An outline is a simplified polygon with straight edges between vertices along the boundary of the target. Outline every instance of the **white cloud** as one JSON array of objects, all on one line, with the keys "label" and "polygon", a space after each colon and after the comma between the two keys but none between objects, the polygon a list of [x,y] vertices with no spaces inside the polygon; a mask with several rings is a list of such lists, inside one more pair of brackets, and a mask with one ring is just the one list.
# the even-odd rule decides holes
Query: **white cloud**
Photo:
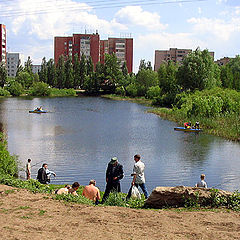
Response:
[{"label": "white cloud", "polygon": [[225,20],[219,19],[199,18],[192,18],[188,20],[188,24],[189,23],[193,24],[193,28],[196,34],[200,35],[211,36],[209,37],[214,37],[223,41],[228,41],[233,33],[238,32],[240,31],[240,18],[232,18],[230,21],[226,22]]},{"label": "white cloud", "polygon": [[158,13],[154,12],[145,11],[139,6],[126,6],[118,11],[115,16],[118,22],[122,23],[126,25],[139,26],[145,27],[146,29],[159,31],[160,30],[167,28],[167,24],[162,24],[160,21],[160,17]]}]

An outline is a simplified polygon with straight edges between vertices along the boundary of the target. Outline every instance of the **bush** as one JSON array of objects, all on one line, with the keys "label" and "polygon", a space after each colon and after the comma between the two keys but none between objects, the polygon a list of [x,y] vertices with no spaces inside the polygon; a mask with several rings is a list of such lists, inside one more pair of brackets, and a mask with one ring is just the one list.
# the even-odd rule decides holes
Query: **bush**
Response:
[{"label": "bush", "polygon": [[146,97],[150,99],[153,99],[159,97],[161,94],[161,88],[158,86],[153,86],[149,88],[146,94]]},{"label": "bush", "polygon": [[20,96],[23,92],[24,90],[21,84],[21,83],[14,81],[12,82],[10,82],[9,87],[8,85],[7,89],[10,93],[12,96]]},{"label": "bush", "polygon": [[7,90],[6,90],[1,87],[0,88],[0,96],[10,96],[10,92]]},{"label": "bush", "polygon": [[131,96],[132,97],[136,97],[137,96],[137,92],[138,92],[137,88],[135,84],[131,84],[126,87],[127,95]]},{"label": "bush", "polygon": [[7,144],[2,133],[0,133],[0,174],[8,174],[12,176],[16,176],[18,174],[18,170],[17,157],[15,156],[11,156],[9,152],[7,150]]},{"label": "bush", "polygon": [[73,89],[63,89],[51,88],[50,91],[50,96],[62,96],[60,97],[69,96],[75,96],[77,95],[75,90]]},{"label": "bush", "polygon": [[24,88],[28,88],[32,86],[34,80],[33,75],[32,73],[32,75],[26,71],[21,71],[23,72],[18,73],[16,77],[16,81],[21,84]]},{"label": "bush", "polygon": [[49,85],[47,83],[41,82],[37,82],[35,83],[34,83],[32,87],[30,89],[29,94],[33,96],[49,96],[51,91]]},{"label": "bush", "polygon": [[115,93],[118,95],[125,96],[126,94],[126,92],[123,86],[119,87],[118,86],[115,90]]}]

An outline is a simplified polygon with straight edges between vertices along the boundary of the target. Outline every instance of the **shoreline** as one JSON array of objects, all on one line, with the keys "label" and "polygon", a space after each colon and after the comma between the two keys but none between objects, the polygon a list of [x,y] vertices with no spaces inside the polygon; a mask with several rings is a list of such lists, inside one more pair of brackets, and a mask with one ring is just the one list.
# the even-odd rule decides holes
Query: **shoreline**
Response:
[{"label": "shoreline", "polygon": [[152,105],[152,101],[144,98],[145,97],[137,98],[125,97],[113,94],[107,95],[101,95],[101,97],[113,100],[128,101],[144,105],[152,108],[145,111],[148,113],[152,113],[159,116],[165,120],[171,121],[176,123],[182,127],[184,122],[189,121],[194,122],[199,121],[205,133],[215,136],[223,138],[231,141],[240,142],[240,135],[238,135],[238,131],[240,131],[239,126],[234,127],[236,126],[230,123],[236,123],[236,121],[240,121],[240,119],[233,119],[234,117],[230,115],[226,117],[210,118],[196,119],[198,118],[194,117],[187,119],[182,118],[182,116],[174,112],[169,108],[157,107]]}]

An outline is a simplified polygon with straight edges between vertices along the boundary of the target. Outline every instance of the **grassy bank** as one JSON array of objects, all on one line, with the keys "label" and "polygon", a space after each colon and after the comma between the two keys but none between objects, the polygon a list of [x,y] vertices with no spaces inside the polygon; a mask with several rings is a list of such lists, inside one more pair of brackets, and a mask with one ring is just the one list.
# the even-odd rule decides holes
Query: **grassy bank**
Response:
[{"label": "grassy bank", "polygon": [[190,121],[194,123],[199,120],[201,126],[204,130],[204,132],[213,135],[225,138],[229,140],[240,141],[240,119],[238,115],[230,114],[224,116],[220,116],[212,118],[202,117],[188,117],[180,111],[172,109],[166,108],[154,107],[151,105],[152,101],[144,98],[145,97],[139,98],[133,98],[120,96],[111,94],[113,95],[103,95],[103,97],[115,100],[125,100],[141,104],[145,104],[147,106],[151,106],[152,108],[148,110],[149,113],[153,113],[158,115],[162,118],[167,120],[176,122],[178,125],[183,126],[183,122]]}]

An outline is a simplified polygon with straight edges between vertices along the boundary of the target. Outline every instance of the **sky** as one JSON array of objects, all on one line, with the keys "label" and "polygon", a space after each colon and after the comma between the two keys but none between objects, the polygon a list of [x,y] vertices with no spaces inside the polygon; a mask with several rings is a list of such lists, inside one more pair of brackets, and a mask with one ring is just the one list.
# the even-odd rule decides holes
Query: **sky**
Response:
[{"label": "sky", "polygon": [[137,72],[140,60],[144,59],[152,62],[152,67],[154,64],[154,54],[155,50],[165,50],[171,48],[180,48],[195,49],[199,46],[201,50],[206,49],[215,52],[215,60],[224,57],[233,57],[240,54],[240,0],[127,0],[94,0],[87,0],[83,1],[77,0],[0,0],[0,23],[5,24],[7,29],[7,52],[19,52],[24,54],[26,60],[29,55],[35,64],[40,64],[43,57],[49,59],[54,57],[54,36],[70,36],[74,33],[92,33],[98,31],[101,40],[110,37],[132,37],[134,42],[133,71]]}]

